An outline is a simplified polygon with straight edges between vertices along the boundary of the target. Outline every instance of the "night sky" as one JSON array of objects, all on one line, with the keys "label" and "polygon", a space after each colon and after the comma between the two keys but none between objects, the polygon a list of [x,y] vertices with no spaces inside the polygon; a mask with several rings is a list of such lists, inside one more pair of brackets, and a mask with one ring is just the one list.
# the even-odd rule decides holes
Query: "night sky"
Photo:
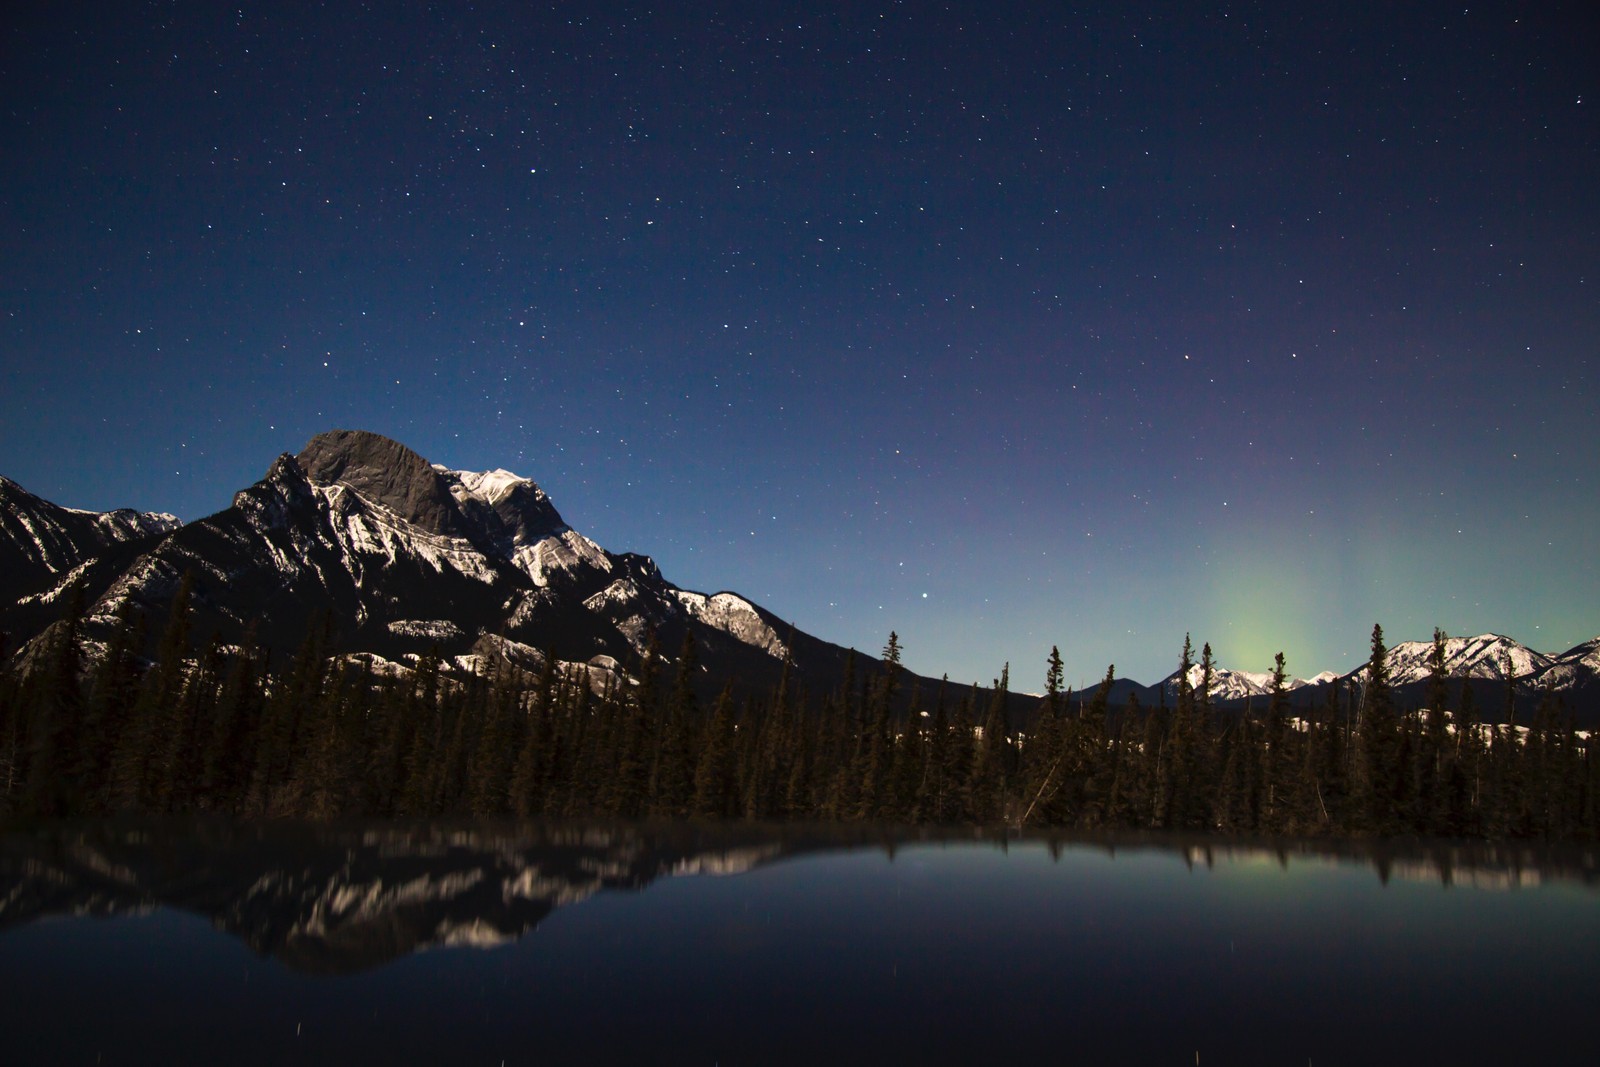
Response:
[{"label": "night sky", "polygon": [[1052,643],[1080,685],[1106,669],[1150,683],[1174,669],[1186,630],[1234,669],[1267,670],[1280,648],[1295,675],[1357,667],[1375,620],[1393,641],[1495,630],[1552,653],[1600,633],[1600,388],[1600,27],[1593,4],[1160,6],[973,3],[310,5],[116,2],[10,8],[0,58],[0,473],[65,506],[210,514],[321,429],[370,428],[454,468],[507,468],[541,483],[569,523],[612,550],[648,552],[681,587],[738,591],[817,636],[876,652],[897,629],[913,670],[988,683],[1009,660],[1015,688],[1039,690]]}]

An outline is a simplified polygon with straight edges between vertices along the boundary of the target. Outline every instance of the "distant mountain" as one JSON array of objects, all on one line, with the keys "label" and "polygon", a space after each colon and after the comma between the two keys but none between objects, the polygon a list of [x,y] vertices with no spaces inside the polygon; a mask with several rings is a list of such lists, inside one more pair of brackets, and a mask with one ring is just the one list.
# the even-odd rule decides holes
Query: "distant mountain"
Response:
[{"label": "distant mountain", "polygon": [[[1584,724],[1600,724],[1600,636],[1560,655],[1541,654],[1503,635],[1487,634],[1445,639],[1445,671],[1450,680],[1450,701],[1458,701],[1462,684],[1472,688],[1478,714],[1487,719],[1502,719],[1509,689],[1520,715],[1529,715],[1547,689],[1560,695],[1566,707],[1576,713]],[[1403,707],[1421,707],[1426,704],[1432,641],[1406,641],[1387,649],[1386,661],[1392,690]],[[1213,672],[1212,699],[1219,708],[1236,708],[1265,699],[1270,693],[1271,673],[1240,672],[1218,666]],[[1366,683],[1367,664],[1341,676],[1325,671],[1308,680],[1289,679],[1285,687],[1292,707],[1313,707],[1325,702],[1327,689],[1332,684],[1359,687]],[[1170,705],[1178,692],[1176,671],[1158,686],[1138,693],[1141,703],[1164,697]],[[1198,690],[1202,672],[1197,665],[1189,670],[1190,685]]]},{"label": "distant mountain", "polygon": [[122,509],[106,512],[83,511],[61,507],[34,495],[8,479],[0,476],[0,604],[11,604],[24,597],[40,595],[65,576],[121,544],[150,542],[182,525],[175,516]]},{"label": "distant mountain", "polygon": [[1555,657],[1553,662],[1540,673],[1539,681],[1559,691],[1574,691],[1594,687],[1600,683],[1600,637],[1596,637],[1573,648]]},{"label": "distant mountain", "polygon": [[[1214,667],[1210,692],[1213,700],[1221,702],[1234,701],[1254,697],[1264,697],[1271,693],[1273,674],[1269,672],[1244,672],[1221,667]],[[1188,670],[1188,680],[1190,687],[1198,691],[1203,679],[1203,668],[1195,664]],[[1162,682],[1170,697],[1177,694],[1179,673],[1175,672]],[[1285,680],[1285,691],[1291,691],[1304,687],[1307,683],[1297,678],[1290,677]]]},{"label": "distant mountain", "polygon": [[272,648],[293,649],[318,615],[331,618],[342,651],[397,660],[435,650],[466,667],[500,656],[531,668],[547,653],[569,662],[590,663],[602,676],[639,659],[653,632],[665,659],[674,659],[686,634],[694,636],[701,677],[709,691],[733,677],[754,688],[775,684],[788,658],[793,682],[819,693],[840,683],[849,651],[795,630],[776,616],[732,592],[702,593],[675,587],[645,555],[611,553],[568,526],[540,487],[507,471],[466,472],[434,465],[396,441],[362,431],[332,431],[315,437],[298,456],[281,455],[261,481],[237,493],[230,508],[183,526],[168,517],[127,516],[107,528],[146,533],[127,542],[134,550],[102,556],[97,569],[69,573],[94,547],[81,537],[66,548],[28,534],[68,527],[66,519],[45,526],[34,515],[78,515],[31,498],[6,513],[19,558],[30,551],[57,564],[34,582],[45,590],[35,601],[0,607],[0,627],[27,641],[60,616],[59,596],[71,581],[87,587],[90,637],[106,633],[122,603],[130,602],[151,620],[152,641],[185,573],[194,576],[194,633],[201,641],[214,632],[227,644],[253,639]]},{"label": "distant mountain", "polygon": [[[1536,680],[1555,663],[1555,658],[1529,649],[1510,638],[1495,634],[1486,634],[1473,637],[1447,638],[1445,642],[1445,672],[1449,677],[1504,681],[1508,678]],[[1406,641],[1389,648],[1386,658],[1391,686],[1402,687],[1427,680],[1430,674],[1429,662],[1433,647],[1432,641]],[[1348,677],[1365,680],[1366,668],[1365,663]]]}]

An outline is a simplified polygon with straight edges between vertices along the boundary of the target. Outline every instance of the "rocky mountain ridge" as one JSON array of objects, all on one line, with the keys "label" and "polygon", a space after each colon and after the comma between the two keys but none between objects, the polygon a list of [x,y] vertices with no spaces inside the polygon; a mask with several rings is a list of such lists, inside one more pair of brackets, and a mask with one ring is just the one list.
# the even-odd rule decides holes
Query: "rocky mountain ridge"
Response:
[{"label": "rocky mountain ridge", "polygon": [[168,534],[182,525],[175,516],[123,508],[103,513],[66,508],[36,496],[5,477],[0,477],[0,560],[0,605],[28,596],[43,595],[64,576],[119,545],[141,542]]},{"label": "rocky mountain ridge", "polygon": [[[262,480],[236,494],[230,508],[194,522],[150,524],[151,533],[113,560],[92,543],[77,551],[76,567],[58,566],[37,583],[46,587],[32,600],[0,604],[0,628],[12,634],[12,649],[34,638],[59,617],[64,590],[74,583],[87,594],[89,640],[107,634],[123,604],[130,604],[159,627],[185,574],[193,575],[194,634],[234,644],[253,641],[284,652],[295,648],[319,612],[332,618],[340,649],[397,662],[433,651],[466,666],[501,657],[527,667],[549,653],[566,662],[592,665],[601,680],[643,656],[653,637],[661,657],[671,660],[691,635],[708,689],[734,677],[749,687],[769,687],[788,666],[797,683],[821,692],[838,684],[851,652],[801,632],[736,593],[684,591],[667,580],[648,556],[608,551],[568,526],[537,484],[505,471],[467,472],[436,466],[400,443],[362,431],[334,431],[316,436],[297,456],[280,455]],[[7,558],[21,558],[25,546],[9,546]]]},{"label": "rocky mountain ridge", "polygon": [[[459,471],[432,463],[399,442],[365,431],[337,430],[317,435],[296,456],[280,455],[260,482],[239,491],[228,509],[184,525],[171,516],[131,511],[81,512],[51,504],[0,477],[0,630],[9,634],[8,651],[33,639],[61,615],[64,591],[75,585],[87,594],[90,639],[109,630],[121,605],[132,603],[157,629],[184,574],[195,575],[195,634],[292,650],[319,612],[332,617],[342,650],[392,664],[436,650],[464,670],[503,660],[532,671],[549,655],[588,667],[597,686],[621,676],[655,636],[661,656],[671,659],[686,636],[693,636],[708,688],[734,676],[755,687],[772,685],[788,663],[798,682],[818,693],[839,684],[850,652],[795,629],[736,593],[685,591],[665,579],[649,556],[610,552],[568,525],[539,485],[505,470]],[[1483,690],[1487,708],[1503,707],[1506,682],[1524,704],[1550,688],[1600,715],[1600,637],[1557,655],[1536,652],[1505,636],[1486,634],[1447,640],[1447,673]],[[1405,700],[1415,700],[1427,677],[1431,642],[1407,641],[1389,649],[1390,681]],[[1215,668],[1210,697],[1224,708],[1266,698],[1271,674]],[[1296,706],[1320,702],[1328,686],[1361,684],[1365,667],[1339,677],[1329,672],[1286,685]],[[1116,704],[1135,694],[1146,707],[1173,702],[1177,673],[1151,687],[1118,678],[1110,697]],[[1198,665],[1190,671],[1190,686],[1201,683]]]}]

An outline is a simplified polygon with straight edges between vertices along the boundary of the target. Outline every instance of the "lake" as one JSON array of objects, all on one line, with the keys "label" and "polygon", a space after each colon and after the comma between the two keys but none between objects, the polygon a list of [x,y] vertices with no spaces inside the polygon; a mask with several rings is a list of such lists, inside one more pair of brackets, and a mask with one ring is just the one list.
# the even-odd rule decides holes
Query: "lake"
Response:
[{"label": "lake", "polygon": [[1600,1062],[1600,856],[1593,850],[1295,843],[1264,846],[1158,838],[1037,838],[736,827],[433,823],[313,827],[201,823],[58,826],[0,837],[0,1059],[7,1063],[671,1063],[715,1065],[845,1063],[1307,1064]]}]

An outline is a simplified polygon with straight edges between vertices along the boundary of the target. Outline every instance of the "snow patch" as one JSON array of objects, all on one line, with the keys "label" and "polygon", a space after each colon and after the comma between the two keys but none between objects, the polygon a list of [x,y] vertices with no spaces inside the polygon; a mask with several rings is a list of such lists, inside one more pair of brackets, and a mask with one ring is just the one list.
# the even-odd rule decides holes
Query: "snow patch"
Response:
[{"label": "snow patch", "polygon": [[386,625],[387,629],[396,636],[427,639],[438,641],[453,641],[466,637],[465,631],[456,624],[448,620],[397,620]]},{"label": "snow patch", "polygon": [[524,478],[504,469],[496,469],[483,472],[455,471],[435,463],[432,469],[450,479],[452,495],[459,501],[465,498],[472,498],[493,505],[519,485],[532,485],[531,479]]},{"label": "snow patch", "polygon": [[762,617],[752,604],[733,593],[723,592],[711,596],[684,590],[672,590],[673,594],[690,616],[708,625],[727,633],[743,643],[761,649],[775,658],[781,659],[788,655],[788,649],[777,633]]},{"label": "snow patch", "polygon": [[[361,556],[375,556],[385,565],[392,565],[404,557],[423,564],[442,574],[447,567],[469,578],[493,585],[499,578],[499,573],[490,560],[466,539],[427,532],[401,518],[385,507],[370,501],[340,482],[329,486],[316,486],[312,489],[324,499],[337,541]],[[350,571],[359,583],[361,566],[351,564]]]},{"label": "snow patch", "polygon": [[568,529],[560,534],[545,538],[533,544],[518,547],[511,556],[512,564],[531,578],[538,587],[549,586],[552,576],[565,576],[586,568],[608,575],[613,569],[610,558],[599,545],[576,531]]}]

